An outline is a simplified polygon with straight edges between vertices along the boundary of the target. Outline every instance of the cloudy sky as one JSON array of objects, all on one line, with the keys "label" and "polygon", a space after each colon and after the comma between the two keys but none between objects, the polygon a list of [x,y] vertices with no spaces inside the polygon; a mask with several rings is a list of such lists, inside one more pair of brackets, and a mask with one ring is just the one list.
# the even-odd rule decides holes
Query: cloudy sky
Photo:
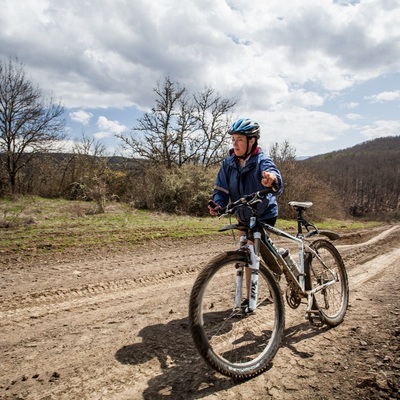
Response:
[{"label": "cloudy sky", "polygon": [[28,76],[47,94],[51,94],[65,105],[68,131],[71,139],[80,138],[82,134],[99,139],[113,152],[118,146],[113,134],[131,130],[140,114],[154,105],[154,87],[167,76],[183,85],[192,93],[211,85],[222,97],[238,100],[234,115],[255,118],[262,126],[262,146],[267,151],[273,143],[288,140],[295,148],[298,156],[315,155],[349,147],[367,140],[400,134],[400,0],[103,0],[0,0],[0,54],[2,58],[17,57],[23,64]]}]

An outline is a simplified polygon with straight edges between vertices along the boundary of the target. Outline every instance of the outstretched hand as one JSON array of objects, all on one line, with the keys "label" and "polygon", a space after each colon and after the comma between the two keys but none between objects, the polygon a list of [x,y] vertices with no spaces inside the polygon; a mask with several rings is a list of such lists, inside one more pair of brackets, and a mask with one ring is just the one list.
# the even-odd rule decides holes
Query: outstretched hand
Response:
[{"label": "outstretched hand", "polygon": [[271,187],[277,180],[277,178],[275,174],[270,172],[264,171],[262,173],[262,177],[261,184],[265,187]]}]

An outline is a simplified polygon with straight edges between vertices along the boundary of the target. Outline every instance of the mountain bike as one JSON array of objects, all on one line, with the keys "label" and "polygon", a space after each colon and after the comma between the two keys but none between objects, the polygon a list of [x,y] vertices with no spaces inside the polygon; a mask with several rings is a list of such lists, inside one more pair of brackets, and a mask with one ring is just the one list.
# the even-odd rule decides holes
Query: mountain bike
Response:
[{"label": "mountain bike", "polygon": [[[245,379],[253,377],[268,369],[279,348],[284,335],[285,317],[285,307],[281,288],[282,276],[286,281],[285,295],[287,304],[294,309],[298,308],[302,302],[306,304],[305,318],[312,324],[318,326],[326,325],[335,326],[343,321],[348,306],[349,296],[348,279],[344,263],[338,251],[331,241],[340,237],[336,233],[318,229],[315,225],[304,218],[304,212],[313,204],[309,202],[289,202],[297,214],[297,232],[295,236],[258,220],[257,205],[269,193],[274,192],[274,187],[266,189],[247,195],[219,210],[220,216],[232,215],[240,207],[247,207],[252,211],[249,226],[238,223],[225,226],[220,231],[236,229],[246,233],[240,237],[240,245],[238,249],[224,252],[209,261],[199,273],[192,288],[189,304],[189,327],[195,346],[208,365],[224,375],[237,379]],[[269,234],[273,233],[297,246],[298,256],[297,264],[293,259],[287,249],[276,247]],[[246,270],[251,273],[250,295],[248,301],[243,301],[246,279]]]}]

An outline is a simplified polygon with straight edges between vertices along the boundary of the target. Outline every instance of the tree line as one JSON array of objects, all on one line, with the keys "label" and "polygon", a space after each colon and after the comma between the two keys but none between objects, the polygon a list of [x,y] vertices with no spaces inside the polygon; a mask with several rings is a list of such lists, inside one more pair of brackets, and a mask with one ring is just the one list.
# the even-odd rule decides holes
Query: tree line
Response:
[{"label": "tree line", "polygon": [[[34,195],[94,201],[96,212],[104,212],[108,201],[124,201],[136,208],[142,207],[157,211],[206,215],[206,204],[211,194],[219,164],[228,153],[230,143],[227,133],[236,101],[222,98],[213,88],[207,87],[201,92],[190,94],[185,87],[167,77],[154,88],[155,106],[139,119],[130,132],[117,135],[129,156],[108,156],[102,142],[87,138],[84,133],[70,153],[56,152],[57,144],[66,138],[63,106],[52,98],[43,99],[40,89],[27,78],[22,63],[9,59],[0,63],[0,196],[15,195]],[[383,149],[373,143],[352,149],[347,153],[338,152],[299,161],[295,150],[288,141],[275,143],[268,151],[284,177],[285,189],[279,200],[281,218],[293,218],[293,212],[287,203],[292,200],[315,202],[310,212],[316,218],[343,218],[347,216],[385,215],[398,216],[399,198],[399,141],[387,143]]]}]

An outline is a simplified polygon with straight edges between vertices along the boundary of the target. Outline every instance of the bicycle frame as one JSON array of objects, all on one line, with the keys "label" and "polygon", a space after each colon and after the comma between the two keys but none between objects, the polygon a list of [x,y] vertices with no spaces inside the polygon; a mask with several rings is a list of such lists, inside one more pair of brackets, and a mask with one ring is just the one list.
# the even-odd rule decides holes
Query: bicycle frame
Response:
[{"label": "bicycle frame", "polygon": [[[257,308],[258,282],[258,273],[260,261],[260,246],[262,242],[278,261],[279,266],[287,279],[289,277],[290,283],[294,288],[298,294],[307,299],[306,317],[309,318],[311,314],[316,312],[313,308],[313,300],[314,294],[337,282],[338,278],[324,263],[316,252],[303,241],[304,236],[301,228],[303,222],[308,226],[316,227],[304,220],[299,215],[298,222],[298,231],[296,237],[284,231],[270,225],[258,221],[256,216],[252,216],[250,219],[249,233],[254,245],[247,243],[248,238],[241,240],[240,250],[249,253],[249,258],[251,271],[249,304],[247,312],[252,312]],[[306,290],[305,285],[305,249],[313,254],[332,275],[332,279],[310,290]],[[267,232],[269,232],[293,242],[297,244],[299,263],[298,261],[299,272],[298,279],[293,273],[269,237]],[[236,279],[235,304],[236,309],[240,308],[243,279],[243,268],[238,268]]]},{"label": "bicycle frame", "polygon": [[278,236],[283,237],[287,239],[296,243],[298,247],[298,251],[299,261],[298,265],[300,274],[299,275],[299,280],[294,276],[292,272],[274,246],[268,246],[275,256],[280,258],[284,264],[287,270],[286,272],[290,273],[294,280],[297,284],[302,292],[305,292],[305,282],[304,278],[305,274],[304,267],[305,269],[304,262],[304,243],[302,239],[298,237],[293,236],[279,229],[267,224],[263,224],[263,228],[268,231]]}]

